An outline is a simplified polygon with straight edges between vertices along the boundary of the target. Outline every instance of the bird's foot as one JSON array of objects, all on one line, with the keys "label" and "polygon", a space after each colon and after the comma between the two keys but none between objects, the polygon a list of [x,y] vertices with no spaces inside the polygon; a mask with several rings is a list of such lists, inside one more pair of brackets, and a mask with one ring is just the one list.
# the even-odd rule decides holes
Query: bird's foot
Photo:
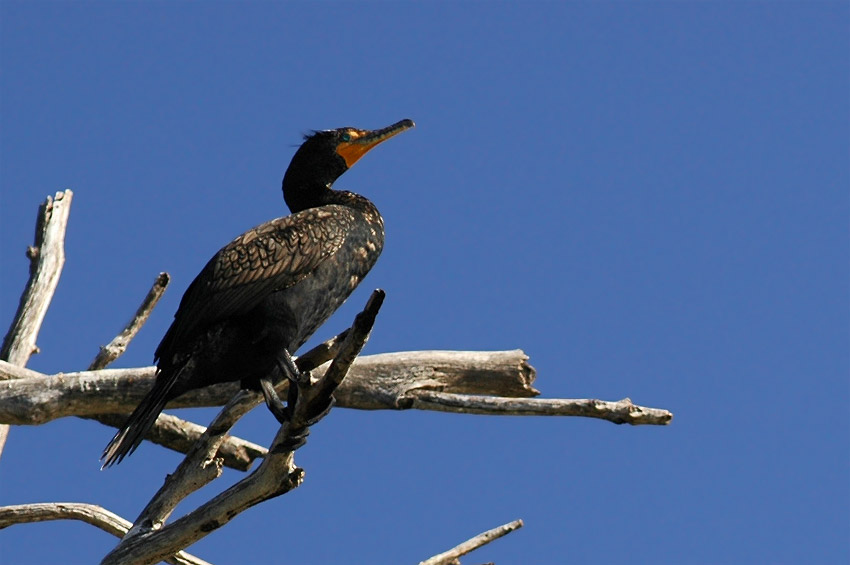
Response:
[{"label": "bird's foot", "polygon": [[286,444],[287,449],[296,449],[305,443],[310,427],[326,416],[333,406],[334,400],[332,396],[317,395],[318,390],[314,389],[310,371],[299,371],[288,351],[284,351],[277,360],[279,369],[289,382],[286,404],[282,401],[274,388],[270,378],[261,379],[260,384],[266,404],[269,409],[281,425],[293,422],[296,408],[299,402],[306,402],[300,417],[303,427],[297,430],[293,429],[291,438]]},{"label": "bird's foot", "polygon": [[306,415],[304,415],[304,421],[307,427],[310,427],[326,416],[333,406],[335,400],[332,396],[328,398],[319,398],[312,386],[313,385],[310,372],[304,372],[299,374],[297,378],[291,379],[287,399],[287,407],[292,415],[300,398],[304,399],[307,403]]},{"label": "bird's foot", "polygon": [[289,382],[287,401],[287,408],[290,419],[294,414],[295,407],[298,401],[300,390],[310,386],[311,382],[311,374],[308,370],[303,372],[299,370],[288,350],[284,349],[281,355],[278,359],[278,365],[283,375]]},{"label": "bird's foot", "polygon": [[[266,378],[261,378],[260,383],[262,392],[266,405],[281,425],[285,424],[291,420],[291,412],[288,406],[283,403],[276,391],[270,379]],[[291,386],[290,388],[295,388]]]}]

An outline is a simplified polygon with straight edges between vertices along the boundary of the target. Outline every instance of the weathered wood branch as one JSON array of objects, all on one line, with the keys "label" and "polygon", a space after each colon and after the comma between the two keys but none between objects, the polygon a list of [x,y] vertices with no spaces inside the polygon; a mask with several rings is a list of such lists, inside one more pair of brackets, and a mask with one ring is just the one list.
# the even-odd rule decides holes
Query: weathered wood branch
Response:
[{"label": "weathered wood branch", "polygon": [[101,347],[99,352],[88,368],[91,371],[105,368],[123,354],[131,341],[137,334],[149,317],[152,311],[164,293],[170,281],[169,273],[162,272],[157,277],[154,283],[142,302],[134,316],[127,325],[109,344]]},{"label": "weathered wood branch", "polygon": [[[527,356],[520,350],[490,352],[431,351],[390,353],[358,357],[348,376],[335,394],[339,406],[361,409],[403,409],[409,393],[414,390],[442,390],[456,393],[528,397],[539,393],[531,386],[535,376],[534,369],[527,362]],[[56,418],[114,412],[129,412],[138,404],[152,385],[155,377],[155,367],[61,373],[49,376],[27,370],[23,372],[0,361],[0,421],[21,425],[46,423]],[[221,406],[238,391],[238,382],[216,385],[189,392],[168,404],[172,408],[208,406]],[[315,370],[321,376],[327,368],[326,364]],[[287,384],[283,383],[279,390],[286,392]],[[296,360],[301,367],[305,355]]]},{"label": "weathered wood branch", "polygon": [[[669,423],[673,415],[665,410],[638,406],[626,401],[612,402],[589,399],[528,399],[539,392],[531,386],[536,374],[521,350],[495,352],[468,352],[434,351],[390,353],[359,357],[335,395],[339,406],[360,409],[417,409],[479,414],[579,416],[605,419],[617,423],[661,425]],[[40,424],[60,417],[132,410],[153,383],[154,367],[71,373],[33,377],[33,372],[10,367],[0,361],[0,379],[24,378],[0,381],[0,422],[19,424]],[[224,384],[191,392],[173,401],[169,407],[209,406],[221,405],[237,391],[238,384]],[[327,368],[323,366],[316,370],[319,375]]]},{"label": "weathered wood branch", "polygon": [[82,503],[56,503],[37,503],[0,507],[0,529],[18,524],[57,520],[71,519],[78,520],[91,524],[116,537],[121,537],[129,530],[130,522],[111,512],[97,505]]},{"label": "weathered wood branch", "polygon": [[[71,189],[63,192],[57,192],[53,198],[49,197],[39,208],[36,225],[34,245],[27,249],[27,255],[30,259],[30,277],[26,288],[21,298],[17,312],[0,348],[0,359],[21,367],[25,366],[31,356],[38,351],[36,343],[38,334],[56,288],[65,260],[64,241],[73,195]],[[7,425],[0,423],[0,455],[9,432]]]},{"label": "weathered wood branch", "polygon": [[25,291],[21,298],[16,315],[0,349],[0,359],[6,360],[15,365],[24,366],[32,355],[38,351],[36,343],[39,331],[57,285],[65,261],[64,240],[73,194],[70,189],[63,192],[57,192],[53,198],[49,197],[39,208],[34,245],[27,249],[27,255],[30,259],[30,277]]},{"label": "weathered wood branch", "polygon": [[236,395],[211,425],[198,447],[185,460],[160,491],[137,519],[132,529],[117,547],[104,558],[101,564],[145,564],[154,563],[223,526],[239,513],[263,501],[286,493],[300,485],[303,480],[303,471],[294,465],[294,450],[303,444],[309,429],[327,412],[317,414],[316,409],[330,404],[335,387],[344,380],[347,371],[367,340],[383,297],[383,291],[376,291],[347,334],[328,370],[316,381],[298,383],[298,393],[288,421],[282,425],[261,465],[245,478],[192,512],[170,524],[161,525],[179,500],[179,495],[184,496],[195,489],[197,484],[204,484],[217,472],[208,470],[211,454],[215,454],[215,437],[226,433],[237,419],[224,414],[252,393],[243,391]]},{"label": "weathered wood branch", "polygon": [[411,408],[447,412],[488,415],[543,416],[576,416],[602,419],[618,424],[645,425],[668,425],[674,416],[667,410],[639,406],[632,403],[629,398],[614,402],[591,399],[520,399],[458,394],[423,390],[411,391],[408,396]]},{"label": "weathered wood branch", "polygon": [[[54,503],[37,503],[0,507],[0,529],[19,524],[56,520],[79,520],[95,526],[108,533],[120,538],[124,536],[130,528],[131,522],[97,505],[82,503],[68,503],[56,502]],[[182,551],[164,560],[175,565],[212,565],[205,561]]]},{"label": "weathered wood branch", "polygon": [[[100,507],[86,504],[55,503],[0,507],[0,529],[12,524],[55,519],[80,519],[124,538],[102,563],[153,563],[159,561],[202,565],[206,562],[179,551],[221,526],[249,507],[298,487],[303,479],[303,471],[294,465],[294,451],[304,442],[310,427],[324,416],[333,396],[339,406],[362,409],[416,409],[476,414],[580,416],[598,418],[617,423],[664,425],[673,419],[670,411],[633,405],[628,398],[614,403],[592,399],[536,399],[538,391],[531,387],[536,374],[522,351],[488,352],[456,352],[420,351],[357,357],[370,332],[380,302],[375,293],[350,329],[295,360],[304,372],[317,368],[315,379],[297,382],[298,394],[290,394],[291,416],[280,428],[269,450],[226,434],[238,419],[261,401],[259,394],[238,390],[238,383],[218,385],[186,394],[168,405],[172,407],[226,405],[208,429],[163,413],[148,438],[189,454],[175,473],[170,476],[133,525]],[[97,419],[107,425],[118,426],[149,390],[155,375],[155,367],[99,371],[120,356],[149,315],[169,281],[163,272],[129,325],[93,361],[89,371],[49,376],[23,368],[30,356],[38,351],[35,340],[57,283],[64,259],[63,241],[73,192],[67,191],[49,199],[40,207],[34,247],[28,249],[31,276],[14,321],[0,351],[0,381],[0,454],[10,424],[38,424],[71,415]],[[220,476],[223,463],[246,471],[259,456],[264,462],[242,481],[173,523],[165,524],[179,502],[192,492]],[[519,520],[483,533],[422,564],[459,563],[459,557],[522,526]],[[287,393],[288,382],[276,387],[280,395]]]},{"label": "weathered wood branch", "polygon": [[420,563],[419,565],[451,565],[459,562],[459,558],[505,535],[522,527],[524,523],[519,519],[497,527],[482,533],[470,539],[447,551],[434,556]]}]

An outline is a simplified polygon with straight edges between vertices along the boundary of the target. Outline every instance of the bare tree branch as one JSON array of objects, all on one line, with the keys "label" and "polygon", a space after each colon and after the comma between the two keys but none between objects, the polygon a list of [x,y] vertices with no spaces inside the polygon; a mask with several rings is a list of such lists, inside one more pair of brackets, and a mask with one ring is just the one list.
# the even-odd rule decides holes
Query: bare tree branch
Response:
[{"label": "bare tree branch", "polygon": [[170,277],[167,272],[162,272],[157,277],[153,285],[132,319],[121,333],[116,336],[108,345],[102,346],[98,354],[89,367],[90,371],[104,368],[122,355],[131,341],[148,319],[152,311],[164,293],[170,281]]},{"label": "bare tree branch", "polygon": [[121,538],[129,529],[131,522],[97,505],[81,503],[56,503],[37,503],[0,507],[0,529],[19,524],[55,520],[75,519],[91,524],[112,535]]},{"label": "bare tree branch", "polygon": [[36,344],[37,337],[59,279],[65,259],[64,250],[64,240],[73,194],[70,190],[55,193],[55,198],[48,197],[39,208],[34,245],[28,248],[27,254],[31,261],[29,282],[20,302],[16,315],[0,349],[0,358],[18,366],[25,366],[31,355],[38,351]]},{"label": "bare tree branch", "polygon": [[[60,503],[38,503],[0,507],[0,529],[17,524],[66,519],[79,520],[95,526],[108,533],[120,538],[124,536],[131,526],[129,521],[97,505],[81,503]],[[182,551],[164,560],[175,565],[212,565],[205,561]]]},{"label": "bare tree branch", "polygon": [[186,456],[174,472],[167,476],[163,485],[141,512],[134,525],[134,530],[145,531],[161,528],[179,502],[220,475],[221,471],[220,461],[216,456],[222,442],[226,438],[229,431],[238,420],[259,403],[259,394],[242,389],[228,402],[189,450]]},{"label": "bare tree branch", "polygon": [[470,539],[447,551],[434,556],[420,563],[419,565],[444,565],[459,564],[459,558],[464,555],[505,535],[522,527],[524,523],[519,519],[503,525],[502,525],[482,533]]},{"label": "bare tree branch", "polygon": [[325,406],[330,406],[334,387],[342,382],[349,367],[367,339],[383,299],[383,291],[375,291],[364,310],[357,317],[325,375],[316,382],[299,382],[297,395],[288,421],[282,425],[261,465],[244,479],[190,513],[170,524],[159,527],[173,510],[180,498],[208,481],[217,471],[209,470],[217,436],[225,434],[237,419],[236,413],[247,411],[252,393],[243,390],[233,398],[210,426],[202,439],[180,466],[138,518],[131,530],[118,546],[103,559],[102,564],[143,564],[154,563],[177,550],[187,546],[227,523],[239,513],[263,501],[286,493],[300,485],[303,479],[303,471],[294,465],[294,450],[303,444],[310,426],[326,414]]},{"label": "bare tree branch", "polygon": [[[527,356],[520,350],[490,352],[429,351],[390,353],[359,357],[352,366],[350,373],[335,394],[339,406],[360,409],[397,409],[409,407],[409,394],[416,390],[441,390],[455,393],[526,397],[540,394],[531,386],[536,372],[527,362]],[[0,422],[24,425],[45,423],[54,419],[69,416],[91,416],[101,413],[129,412],[139,403],[153,384],[155,367],[61,373],[49,376],[30,370],[23,371],[0,361]],[[221,406],[239,390],[238,382],[215,385],[187,393],[169,403],[169,408]],[[318,353],[309,352],[295,361],[300,366],[314,368]],[[318,375],[323,375],[327,365],[315,369]],[[287,385],[284,381],[278,389],[285,394]],[[316,348],[326,351],[327,343]]]},{"label": "bare tree branch", "polygon": [[[30,277],[25,291],[21,298],[15,317],[0,349],[0,358],[20,367],[25,366],[32,354],[38,351],[36,343],[39,331],[56,288],[64,263],[64,240],[73,194],[71,190],[55,193],[54,199],[49,197],[39,208],[34,245],[27,250],[27,254],[30,259]],[[0,455],[8,435],[8,426],[0,424]]]},{"label": "bare tree branch", "polygon": [[[35,244],[26,251],[30,259],[30,278],[15,317],[0,350],[0,357],[12,367],[16,367],[19,375],[39,375],[24,368],[30,356],[38,351],[36,340],[59,279],[64,263],[64,240],[73,194],[71,190],[56,193],[54,200],[49,198],[40,206],[36,229]],[[0,507],[0,530],[13,524],[62,519],[77,519],[96,526],[118,537],[122,537],[130,527],[130,522],[99,506],[80,503],[43,503]],[[129,342],[143,324],[168,283],[168,274],[162,273],[132,322],[109,346],[103,348],[91,368],[102,367],[121,355]],[[180,550],[174,556],[166,556],[165,561],[177,565],[210,565],[209,563]],[[9,430],[9,425],[0,425],[0,454],[3,449]]]},{"label": "bare tree branch", "polygon": [[466,395],[422,390],[410,392],[411,408],[447,412],[474,414],[527,416],[531,415],[550,416],[577,416],[603,419],[618,424],[645,425],[668,425],[674,416],[667,410],[643,407],[633,404],[629,398],[614,402],[591,399],[516,399],[474,395]]},{"label": "bare tree branch", "polygon": [[[634,405],[628,400],[612,402],[589,399],[521,399],[538,393],[531,385],[536,374],[521,350],[498,352],[466,352],[432,351],[393,353],[358,357],[348,376],[335,393],[338,406],[359,409],[417,409],[479,414],[579,416],[605,419],[617,423],[663,425],[670,422],[672,414],[665,410]],[[152,384],[154,368],[107,370],[31,377],[32,372],[23,373],[0,362],[0,377],[28,376],[24,379],[0,381],[0,422],[19,424],[38,424],[69,415],[92,415],[98,412],[120,412],[132,409]],[[238,384],[217,385],[183,395],[171,403],[169,407],[209,406],[222,404],[238,390]],[[316,372],[321,375],[327,367],[320,367]]]},{"label": "bare tree branch", "polygon": [[[162,413],[148,438],[188,454],[133,524],[95,505],[71,503],[53,503],[0,507],[0,529],[12,524],[57,519],[79,519],[123,538],[102,563],[153,563],[163,560],[172,563],[203,565],[207,562],[180,551],[231,520],[237,514],[265,500],[288,492],[302,484],[304,473],[294,464],[294,451],[303,444],[311,426],[327,414],[335,397],[340,406],[362,409],[415,409],[477,414],[578,416],[598,418],[617,423],[664,425],[673,420],[670,411],[634,405],[628,398],[615,402],[587,399],[536,399],[535,372],[522,351],[484,352],[406,352],[358,358],[383,300],[383,291],[376,291],[351,328],[295,360],[304,378],[275,386],[279,394],[289,394],[288,416],[269,449],[227,435],[238,419],[262,400],[259,394],[240,390],[238,383],[220,384],[189,393],[170,403],[169,407],[227,405],[207,428]],[[162,272],[129,325],[98,354],[88,371],[49,376],[23,368],[31,355],[37,352],[36,338],[60,275],[64,259],[63,241],[73,193],[69,190],[50,198],[40,207],[34,247],[28,249],[31,276],[15,318],[0,351],[0,373],[0,454],[8,433],[8,424],[37,424],[72,415],[96,419],[110,426],[120,426],[126,417],[119,413],[132,411],[153,384],[155,367],[113,370],[103,369],[121,355],[144,323],[168,284],[168,275]],[[180,500],[221,475],[223,464],[246,470],[258,456],[264,461],[241,481],[176,521],[165,524]],[[459,564],[459,557],[522,526],[519,519],[479,535],[420,564]]]},{"label": "bare tree branch", "polygon": [[27,379],[39,379],[48,377],[48,375],[25,367],[21,367],[0,359],[0,382],[8,380]]}]

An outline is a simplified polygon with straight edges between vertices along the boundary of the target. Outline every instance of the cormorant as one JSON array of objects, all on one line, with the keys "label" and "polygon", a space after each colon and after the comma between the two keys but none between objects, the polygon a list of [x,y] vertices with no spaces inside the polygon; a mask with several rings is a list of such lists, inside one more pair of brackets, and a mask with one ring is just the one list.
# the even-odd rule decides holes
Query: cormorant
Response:
[{"label": "cormorant", "polygon": [[239,380],[243,388],[263,391],[267,404],[279,421],[286,417],[270,382],[297,371],[290,357],[345,300],[374,265],[384,245],[383,219],[374,204],[361,195],[332,189],[332,183],[371,148],[414,125],[408,118],[385,128],[371,131],[348,127],[311,133],[297,150],[282,180],[284,200],[293,214],[266,222],[244,233],[216,253],[186,290],[172,323],[155,352],[157,370],[156,383],[103,451],[103,468],[119,462],[136,449],[167,403],[187,391],[216,383]]}]

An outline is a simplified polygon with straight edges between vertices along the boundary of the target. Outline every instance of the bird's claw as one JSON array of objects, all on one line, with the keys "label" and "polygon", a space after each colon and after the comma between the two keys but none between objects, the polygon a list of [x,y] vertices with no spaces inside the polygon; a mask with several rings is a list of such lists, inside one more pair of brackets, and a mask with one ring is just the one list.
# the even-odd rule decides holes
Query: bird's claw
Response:
[{"label": "bird's claw", "polygon": [[282,425],[291,420],[291,413],[287,406],[285,406],[275,390],[271,380],[266,377],[260,380],[260,386],[266,405],[277,420]]}]

